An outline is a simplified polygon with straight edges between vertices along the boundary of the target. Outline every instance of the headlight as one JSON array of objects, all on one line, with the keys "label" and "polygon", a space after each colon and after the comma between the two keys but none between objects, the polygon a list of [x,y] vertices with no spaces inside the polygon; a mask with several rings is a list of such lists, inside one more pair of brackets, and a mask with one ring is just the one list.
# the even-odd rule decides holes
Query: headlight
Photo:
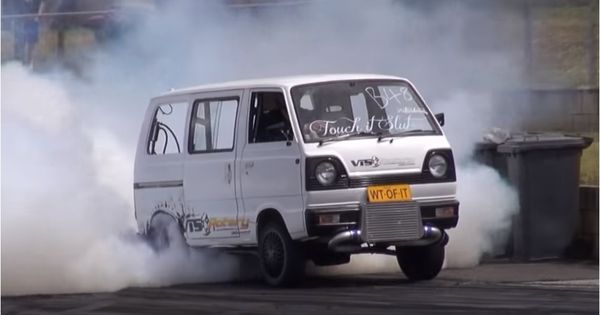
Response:
[{"label": "headlight", "polygon": [[315,176],[320,184],[324,186],[328,186],[334,183],[337,177],[337,171],[334,165],[330,162],[325,161],[318,164],[315,170]]},{"label": "headlight", "polygon": [[435,155],[431,156],[431,157],[428,164],[430,172],[434,177],[439,178],[443,177],[445,176],[448,169],[448,165],[445,158],[443,156],[435,154]]}]

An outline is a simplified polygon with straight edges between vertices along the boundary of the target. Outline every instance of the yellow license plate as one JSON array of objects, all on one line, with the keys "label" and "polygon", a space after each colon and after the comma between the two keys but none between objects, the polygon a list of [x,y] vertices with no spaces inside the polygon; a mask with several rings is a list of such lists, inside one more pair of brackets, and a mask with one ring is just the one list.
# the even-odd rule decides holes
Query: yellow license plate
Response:
[{"label": "yellow license plate", "polygon": [[408,201],[412,199],[411,191],[409,185],[383,185],[379,186],[371,186],[367,188],[368,197],[368,201],[372,203],[382,202],[401,201]]}]

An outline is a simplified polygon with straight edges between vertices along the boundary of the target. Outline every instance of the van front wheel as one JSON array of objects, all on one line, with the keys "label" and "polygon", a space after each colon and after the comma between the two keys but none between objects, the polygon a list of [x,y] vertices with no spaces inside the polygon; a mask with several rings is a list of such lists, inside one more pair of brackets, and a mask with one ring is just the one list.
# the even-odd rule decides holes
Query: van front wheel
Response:
[{"label": "van front wheel", "polygon": [[261,270],[263,277],[268,284],[274,286],[292,286],[298,284],[303,279],[304,275],[305,261],[300,248],[291,238],[283,226],[275,222],[270,222],[260,229],[258,247]]},{"label": "van front wheel", "polygon": [[397,260],[403,272],[410,281],[430,280],[436,277],[441,270],[443,264],[445,253],[444,246],[441,242],[427,246],[403,247],[397,247],[396,252]]}]

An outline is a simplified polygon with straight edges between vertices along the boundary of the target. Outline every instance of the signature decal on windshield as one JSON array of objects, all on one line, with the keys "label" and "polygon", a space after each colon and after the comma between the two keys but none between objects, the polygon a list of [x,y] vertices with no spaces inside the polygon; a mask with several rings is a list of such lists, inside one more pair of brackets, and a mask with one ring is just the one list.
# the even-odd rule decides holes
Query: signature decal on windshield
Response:
[{"label": "signature decal on windshield", "polygon": [[364,89],[366,93],[381,109],[385,109],[392,101],[396,101],[397,103],[402,104],[402,100],[412,102],[413,98],[407,87],[399,87],[400,92],[395,92],[392,88],[388,88],[384,87],[380,88],[381,92],[380,95],[377,95],[375,88],[369,86]]}]

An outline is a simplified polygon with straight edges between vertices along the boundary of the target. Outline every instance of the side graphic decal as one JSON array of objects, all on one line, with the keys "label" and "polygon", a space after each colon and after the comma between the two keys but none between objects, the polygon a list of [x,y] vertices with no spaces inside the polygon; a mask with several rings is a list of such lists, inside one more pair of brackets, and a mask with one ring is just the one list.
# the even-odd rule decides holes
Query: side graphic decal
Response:
[{"label": "side graphic decal", "polygon": [[[250,223],[249,219],[245,218],[225,217],[215,217],[211,218],[206,212],[197,212],[193,209],[185,206],[183,201],[165,200],[155,205],[154,212],[161,211],[174,214],[179,225],[186,236],[189,236],[190,233],[199,233],[203,236],[208,236],[215,232],[231,231],[231,235],[238,235],[241,233],[246,233],[250,231],[249,227]],[[146,224],[146,232],[148,232],[150,225],[150,220]],[[196,213],[202,213],[199,217]]]}]

